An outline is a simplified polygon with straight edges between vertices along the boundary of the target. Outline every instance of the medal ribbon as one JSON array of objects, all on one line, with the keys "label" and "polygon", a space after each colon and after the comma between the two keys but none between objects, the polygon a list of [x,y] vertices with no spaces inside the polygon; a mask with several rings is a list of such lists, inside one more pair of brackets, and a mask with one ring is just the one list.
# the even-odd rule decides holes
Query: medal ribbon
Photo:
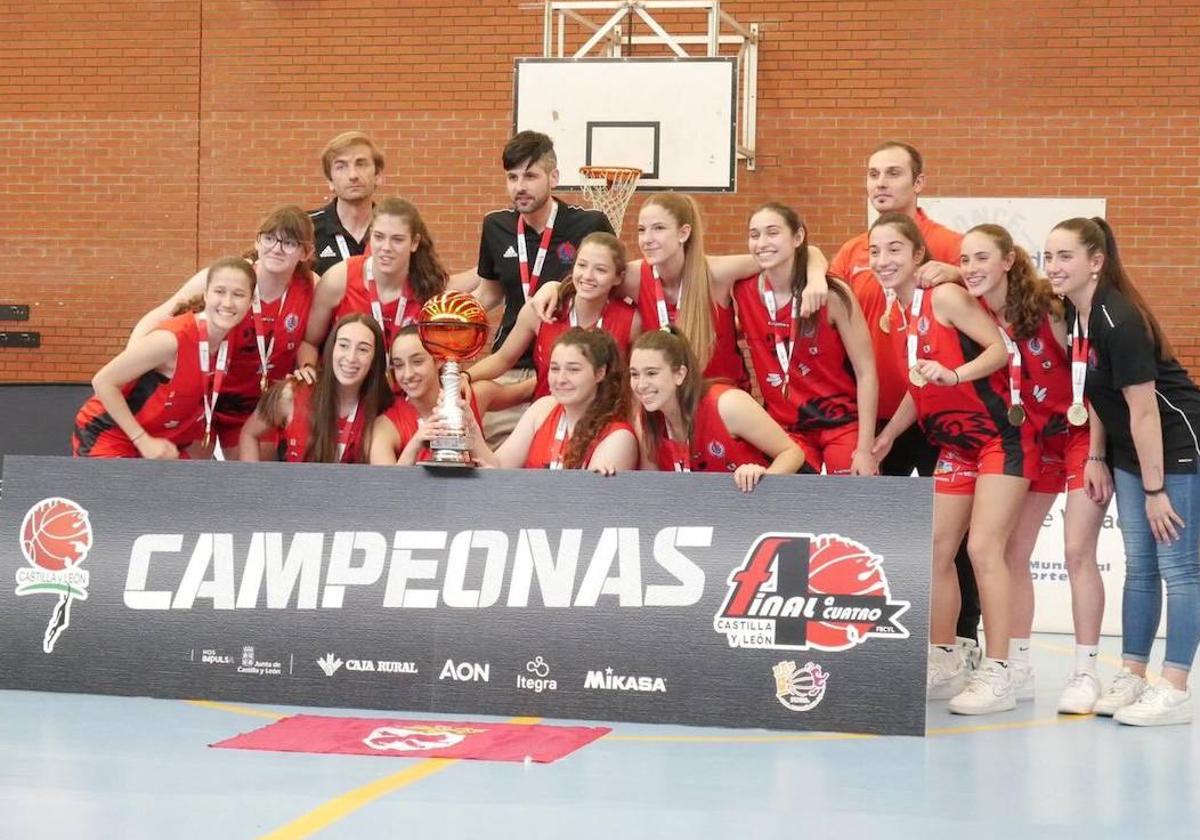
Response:
[{"label": "medal ribbon", "polygon": [[1022,407],[1021,389],[1022,383],[1022,372],[1021,357],[1018,345],[1009,335],[1006,329],[1000,324],[1000,333],[1009,357],[1009,380],[1010,406],[1016,408]]},{"label": "medal ribbon", "polygon": [[336,454],[337,462],[341,463],[348,448],[354,436],[353,433],[356,419],[359,407],[357,400],[351,411],[338,431],[338,440]]},{"label": "medal ribbon", "polygon": [[[205,442],[211,439],[214,411],[228,368],[228,339],[224,337],[218,347],[215,372],[210,375],[210,351],[207,318],[202,314],[197,317],[199,344],[199,366],[204,382],[204,390],[202,395],[205,421]],[[213,456],[218,460],[224,460],[218,443]]]},{"label": "medal ribbon", "polygon": [[[659,322],[657,328],[660,330],[668,330],[670,325],[670,320],[663,285],[657,267],[652,267],[653,282],[652,284],[655,300],[655,307]],[[678,308],[678,299],[675,304]],[[681,284],[680,295],[682,291],[682,286]]]},{"label": "medal ribbon", "polygon": [[[373,270],[373,258],[368,257],[364,262],[364,275],[365,283],[370,299],[370,304],[373,316],[386,336],[390,335],[383,315],[383,308]],[[408,297],[402,294],[396,302],[397,306],[393,319],[393,328],[398,329],[406,325],[405,313],[408,301]]]},{"label": "medal ribbon", "polygon": [[286,288],[280,299],[276,316],[272,323],[269,344],[266,338],[266,327],[262,312],[262,305],[260,297],[256,286],[252,302],[252,312],[257,346],[260,362],[260,368],[261,384],[265,387],[276,337],[278,323],[282,319],[288,291]]},{"label": "medal ribbon", "polygon": [[910,371],[914,368],[918,359],[917,351],[918,347],[918,323],[922,307],[925,290],[920,287],[914,290],[906,332],[907,367]]},{"label": "medal ribbon", "polygon": [[[569,322],[571,327],[579,327],[579,321],[575,305],[573,301],[569,314]],[[593,326],[593,328],[601,330],[603,329],[604,312],[606,311],[608,303],[606,302],[599,318]]]},{"label": "medal ribbon", "polygon": [[1072,404],[1084,405],[1084,391],[1086,378],[1089,347],[1089,342],[1086,332],[1086,326],[1082,325],[1077,314],[1068,336],[1068,346],[1070,350],[1071,360]]},{"label": "medal ribbon", "polygon": [[567,429],[567,419],[564,411],[560,416],[556,428],[550,454],[550,461],[548,465],[548,469],[553,470],[561,470],[564,468],[563,461]]},{"label": "medal ribbon", "polygon": [[350,252],[345,237],[341,234],[336,234],[335,239],[337,243],[338,249],[343,261],[348,260],[350,256]]},{"label": "medal ribbon", "polygon": [[[790,337],[789,328],[785,326],[782,332],[777,325],[777,308],[774,291],[767,285],[764,274],[760,273],[758,280],[759,291],[769,316],[769,325],[772,335],[775,353],[782,375],[781,388],[786,392],[795,342]],[[790,330],[795,331],[798,316],[796,296],[793,294],[790,304],[791,323]]]},{"label": "medal ribbon", "polygon": [[[664,420],[664,427],[666,431],[666,437],[671,446],[674,471],[678,473],[691,473],[687,442],[680,442],[675,440],[671,433],[669,424]],[[682,457],[679,456],[682,449]]]},{"label": "medal ribbon", "polygon": [[525,300],[527,300],[537,287],[547,254],[558,210],[558,203],[552,199],[552,207],[545,227],[542,233],[531,276],[528,261],[528,253],[525,235],[526,225],[524,216],[518,215],[516,234],[521,282]]}]

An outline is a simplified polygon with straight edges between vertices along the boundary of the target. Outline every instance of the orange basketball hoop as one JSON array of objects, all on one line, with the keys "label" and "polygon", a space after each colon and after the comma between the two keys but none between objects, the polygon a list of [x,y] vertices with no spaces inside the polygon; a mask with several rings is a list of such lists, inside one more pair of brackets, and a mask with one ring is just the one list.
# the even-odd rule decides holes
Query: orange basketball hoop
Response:
[{"label": "orange basketball hoop", "polygon": [[642,173],[641,169],[632,167],[592,166],[582,166],[579,171],[584,180],[580,186],[583,193],[595,208],[605,213],[614,231],[619,235],[622,225],[625,211]]}]

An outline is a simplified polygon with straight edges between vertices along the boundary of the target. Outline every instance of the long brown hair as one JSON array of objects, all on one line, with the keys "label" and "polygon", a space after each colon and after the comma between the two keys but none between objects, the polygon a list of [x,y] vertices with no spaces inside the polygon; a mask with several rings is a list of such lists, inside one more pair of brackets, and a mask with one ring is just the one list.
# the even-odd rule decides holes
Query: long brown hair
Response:
[{"label": "long brown hair", "polygon": [[1003,316],[1007,322],[1013,326],[1015,336],[1020,339],[1026,339],[1035,335],[1047,313],[1061,318],[1063,307],[1047,280],[1038,276],[1031,258],[1023,248],[1015,244],[1010,233],[1000,225],[986,223],[973,226],[966,234],[980,233],[988,237],[998,248],[1002,258],[1011,253],[1014,257],[1013,265],[1006,273],[1007,286]]},{"label": "long brown hair", "polygon": [[[698,360],[685,336],[674,326],[667,330],[655,330],[643,333],[634,342],[631,352],[638,350],[650,350],[660,352],[672,373],[686,367],[685,379],[677,388],[676,397],[687,431],[687,438],[689,447],[693,436],[696,408],[709,383],[703,380]],[[665,419],[652,415],[637,401],[637,419],[642,432],[640,443],[643,459],[652,463],[656,460],[665,432]]]},{"label": "long brown hair", "polygon": [[572,469],[583,467],[585,457],[594,440],[610,422],[628,417],[628,390],[625,386],[625,373],[620,351],[614,338],[607,332],[593,328],[573,327],[564,332],[554,343],[552,349],[562,345],[576,347],[596,370],[604,368],[604,377],[597,385],[593,400],[576,425],[563,457],[563,468]]},{"label": "long brown hair", "polygon": [[1106,220],[1100,217],[1086,218],[1076,217],[1059,223],[1055,228],[1075,232],[1090,256],[1100,252],[1104,257],[1098,276],[1098,286],[1112,286],[1132,303],[1142,316],[1147,326],[1147,337],[1152,342],[1159,359],[1166,361],[1175,358],[1173,348],[1160,324],[1143,296],[1134,284],[1122,263],[1114,234]]},{"label": "long brown hair", "polygon": [[372,222],[381,215],[397,217],[404,221],[411,236],[418,238],[418,246],[410,256],[409,269],[409,284],[419,300],[425,301],[444,291],[449,277],[448,272],[438,257],[433,239],[418,209],[413,203],[398,197],[387,197],[378,202],[374,207]]},{"label": "long brown hair", "polygon": [[[309,252],[309,258],[300,260],[297,265],[297,271],[310,280],[315,279],[313,269],[315,257],[314,247],[315,233],[312,221],[307,212],[297,205],[288,204],[275,206],[263,219],[258,226],[255,237],[268,233],[281,233],[299,242],[303,250]],[[253,246],[245,252],[244,256],[252,262],[256,261],[258,257],[257,249]]]},{"label": "long brown hair", "polygon": [[716,336],[712,310],[712,279],[704,251],[703,227],[699,207],[691,196],[673,192],[652,193],[641,206],[661,206],[675,221],[678,226],[690,225],[690,234],[683,244],[684,264],[680,281],[682,290],[678,308],[678,325],[704,369],[710,361],[716,344]]},{"label": "long brown hair", "polygon": [[[589,234],[580,242],[576,255],[587,245],[598,245],[606,248],[609,252],[614,264],[618,285],[611,289],[610,294],[619,288],[619,281],[625,274],[627,262],[623,243],[613,234],[602,231],[596,231]],[[573,265],[572,271],[568,272],[567,279],[561,284],[557,316],[564,317],[570,312],[577,291],[573,279]]]},{"label": "long brown hair", "polygon": [[[794,250],[790,286],[793,299],[798,302],[808,283],[808,232],[805,222],[794,209],[779,202],[771,201],[761,205],[751,213],[751,217],[764,210],[772,212],[781,217],[785,225],[793,236],[802,233],[802,241]],[[828,288],[838,297],[848,313],[854,311],[850,291],[841,281],[827,275]],[[795,319],[793,325],[793,340],[798,339],[802,329],[811,328],[817,316],[815,313],[803,318]]]},{"label": "long brown hair", "polygon": [[374,420],[392,404],[393,396],[386,379],[388,350],[383,333],[372,315],[361,313],[354,313],[341,318],[330,332],[323,349],[320,371],[313,389],[309,412],[310,433],[303,461],[332,463],[337,461],[337,436],[338,419],[337,382],[334,374],[332,358],[338,334],[344,326],[354,323],[362,324],[370,330],[374,339],[374,350],[368,375],[360,385],[358,411],[362,419],[363,435],[360,444],[360,462],[366,462],[370,446],[370,435]]},{"label": "long brown hair", "polygon": [[[206,291],[211,284],[216,272],[225,269],[233,269],[244,275],[248,281],[250,294],[253,295],[257,281],[256,276],[251,264],[244,258],[236,256],[226,256],[215,261],[207,268],[205,285]],[[171,313],[172,317],[188,312],[203,312],[205,307],[205,295],[197,295],[175,305]]]}]

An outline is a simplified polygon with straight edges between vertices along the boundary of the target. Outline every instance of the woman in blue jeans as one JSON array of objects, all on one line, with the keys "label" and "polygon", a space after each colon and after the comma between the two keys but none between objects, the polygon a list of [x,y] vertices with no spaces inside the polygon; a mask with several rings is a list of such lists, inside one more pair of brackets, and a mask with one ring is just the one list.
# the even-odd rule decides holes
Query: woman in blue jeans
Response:
[{"label": "woman in blue jeans", "polygon": [[[1068,299],[1067,321],[1073,348],[1076,418],[1084,418],[1083,395],[1107,432],[1107,461],[1112,468],[1127,565],[1123,596],[1123,668],[1094,708],[1096,713],[1130,725],[1182,724],[1191,722],[1191,696],[1186,683],[1200,635],[1200,393],[1176,358],[1162,328],[1122,266],[1112,232],[1105,220],[1076,218],[1061,222],[1048,236],[1044,266],[1054,290]],[[1166,582],[1167,634],[1162,680],[1152,686],[1146,679],[1147,662],[1162,610],[1162,583]],[[1078,377],[1084,377],[1081,396]]]}]

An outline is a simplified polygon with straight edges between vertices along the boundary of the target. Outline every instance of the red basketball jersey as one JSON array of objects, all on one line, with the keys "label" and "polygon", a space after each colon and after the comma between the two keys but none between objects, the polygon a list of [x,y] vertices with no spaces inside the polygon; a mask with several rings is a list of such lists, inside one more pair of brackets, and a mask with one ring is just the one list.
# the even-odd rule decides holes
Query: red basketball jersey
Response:
[{"label": "red basketball jersey", "polygon": [[[759,277],[755,275],[736,282],[733,293],[756,379],[768,413],[788,432],[819,430],[847,425],[857,420],[857,382],[839,333],[828,317],[828,307],[822,308],[794,337],[791,305],[779,306],[773,319],[762,294]],[[784,355],[791,346],[788,371],[785,377],[776,347],[777,341],[782,343]]]},{"label": "red basketball jersey", "polygon": [[[556,446],[556,435],[559,422],[564,415],[565,408],[556,403],[551,412],[535,432],[523,468],[532,469],[548,469],[557,455],[564,456],[570,445],[571,437],[567,436]],[[610,435],[622,429],[634,433],[632,426],[624,420],[612,420],[595,437],[585,452],[581,466],[586,467],[600,443]]]},{"label": "red basketball jersey", "polygon": [[[283,430],[284,460],[290,462],[304,462],[311,432],[311,403],[313,387],[303,383],[294,383],[292,387],[293,406],[291,419]],[[341,463],[353,463],[362,461],[362,443],[364,424],[364,413],[357,411],[353,420],[339,417],[337,433],[340,439],[350,425],[345,449],[340,460]]]},{"label": "red basketball jersey", "polygon": [[[719,397],[733,386],[723,383],[712,383],[698,402],[693,422],[693,433],[686,453],[688,469],[695,472],[734,472],[739,465],[750,463],[768,466],[772,460],[751,444],[733,437],[720,416],[718,406]],[[672,471],[683,447],[682,442],[676,444],[666,439],[665,433],[663,445],[659,447],[656,461],[660,470]]]},{"label": "red basketball jersey", "polygon": [[[537,378],[533,400],[549,395],[548,376],[551,352],[554,342],[570,328],[569,313],[565,313],[552,323],[543,323],[539,326],[533,353],[533,359]],[[623,299],[609,299],[605,306],[600,320],[595,326],[612,335],[618,345],[623,359],[627,362],[632,341],[631,334],[633,318],[637,310]]]},{"label": "red basketball jersey", "polygon": [[[342,301],[335,310],[331,321],[330,330],[342,318],[350,314],[362,313],[372,316],[371,295],[366,285],[364,264],[368,255],[350,257],[346,262],[346,287]],[[385,338],[386,349],[390,347],[392,342],[401,328],[417,321],[424,303],[410,291],[410,295],[381,304],[383,322],[382,327]],[[402,299],[404,303],[404,310],[397,315]]]}]

